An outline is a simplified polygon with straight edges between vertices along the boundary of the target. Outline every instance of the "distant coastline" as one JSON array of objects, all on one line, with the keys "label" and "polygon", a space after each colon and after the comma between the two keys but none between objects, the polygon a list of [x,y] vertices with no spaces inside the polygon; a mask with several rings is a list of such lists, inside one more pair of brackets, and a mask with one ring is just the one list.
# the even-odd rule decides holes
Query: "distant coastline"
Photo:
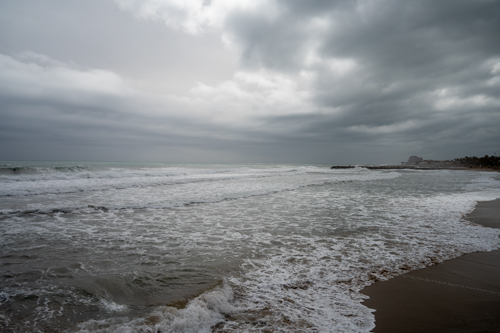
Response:
[{"label": "distant coastline", "polygon": [[442,169],[453,170],[468,170],[493,171],[500,171],[500,157],[496,156],[490,156],[486,155],[479,158],[474,156],[472,157],[457,158],[453,160],[425,160],[421,157],[415,156],[410,157],[407,162],[402,162],[401,165],[360,165],[356,166],[348,165],[333,165],[330,169],[348,169],[358,167],[374,170],[381,169],[402,169],[425,170],[438,170]]}]

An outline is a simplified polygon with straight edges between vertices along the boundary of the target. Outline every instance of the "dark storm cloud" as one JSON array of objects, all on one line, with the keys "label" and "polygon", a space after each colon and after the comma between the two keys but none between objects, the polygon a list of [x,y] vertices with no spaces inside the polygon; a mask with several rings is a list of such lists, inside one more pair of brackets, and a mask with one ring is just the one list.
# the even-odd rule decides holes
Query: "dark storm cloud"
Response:
[{"label": "dark storm cloud", "polygon": [[78,159],[159,160],[181,162],[224,161],[239,162],[396,163],[414,154],[436,159],[489,154],[498,151],[500,115],[500,3],[496,1],[431,1],[359,0],[319,1],[276,0],[188,2],[116,0],[112,1],[60,2],[48,0],[7,2],[0,5],[0,51],[0,158],[39,158]]},{"label": "dark storm cloud", "polygon": [[[499,73],[492,73],[492,66],[500,54],[500,43],[495,42],[500,31],[500,4],[495,1],[426,1],[412,2],[408,1],[346,2],[322,1],[305,3],[284,1],[279,3],[281,11],[273,20],[262,16],[247,16],[244,20],[237,15],[228,21],[228,29],[243,46],[242,51],[242,62],[279,70],[303,70],[306,66],[301,63],[311,40],[316,40],[319,45],[317,55],[321,60],[334,59],[350,59],[357,65],[349,75],[340,77],[320,63],[308,69],[318,74],[312,93],[318,106],[342,109],[342,117],[332,116],[328,126],[331,132],[340,132],[348,126],[362,125],[369,127],[389,125],[412,120],[421,122],[427,128],[432,128],[436,133],[449,131],[450,126],[457,126],[456,136],[462,135],[464,126],[459,126],[449,118],[457,118],[464,122],[470,122],[469,113],[475,112],[477,117],[492,117],[498,109],[498,84],[489,84]],[[438,98],[432,94],[441,89],[453,89],[454,97],[462,100],[480,95],[495,99],[489,109],[478,105],[454,105],[448,113],[447,121],[435,114]],[[315,18],[325,19],[329,27],[323,31],[307,33],[308,23]],[[425,132],[426,128],[418,128],[418,132]],[[411,137],[411,130],[404,133]],[[305,116],[306,121],[311,117]]]},{"label": "dark storm cloud", "polygon": [[[323,61],[330,59],[351,60],[355,65],[348,75],[339,76],[321,62],[311,68],[317,76],[312,93],[317,106],[341,110],[325,116],[317,123],[308,115],[304,115],[304,133],[318,133],[317,137],[329,138],[333,144],[346,141],[364,142],[368,140],[384,141],[389,138],[395,143],[418,143],[418,150],[431,154],[434,158],[458,156],[469,153],[487,153],[495,150],[500,134],[494,129],[499,125],[500,91],[498,80],[499,72],[492,69],[499,61],[500,43],[496,42],[500,29],[500,3],[496,1],[356,1],[338,2],[314,2],[306,9],[295,2],[282,2],[289,17],[279,17],[274,23],[280,27],[288,20],[295,19],[299,27],[313,17],[327,19],[329,27],[318,35],[306,37],[318,40],[317,57]],[[260,32],[255,39],[249,40],[250,32],[242,35],[246,45],[256,52],[262,45],[266,52],[252,58],[264,66],[276,68],[274,63],[279,62],[273,51],[297,45],[295,52],[288,50],[287,54],[298,55],[308,40],[296,32],[292,41],[285,33],[270,41],[282,29],[276,29],[261,43]],[[307,66],[292,66],[286,54],[284,63],[290,70],[300,70]],[[466,137],[470,151],[461,152]],[[232,31],[240,37],[238,28]],[[303,34],[303,30],[293,27]],[[263,28],[259,25],[257,33]]]},{"label": "dark storm cloud", "polygon": [[[407,86],[410,90],[402,93],[413,95],[426,91],[448,87],[459,87],[465,92],[476,89],[478,83],[483,85],[492,75],[489,68],[484,67],[485,62],[500,55],[500,43],[495,43],[500,29],[500,4],[496,1],[410,1],[380,1],[370,7],[360,11],[337,14],[333,20],[340,21],[326,38],[320,49],[320,54],[327,57],[351,58],[360,63],[364,78],[363,82],[373,83],[378,96],[388,86]],[[330,103],[326,96],[322,96],[326,103]],[[328,80],[321,82],[328,86]]]},{"label": "dark storm cloud", "polygon": [[287,71],[301,70],[303,62],[315,37],[311,35],[317,32],[311,29],[310,21],[316,18],[322,18],[340,9],[346,10],[353,7],[354,2],[346,0],[328,1],[291,1],[281,0],[276,2],[274,8],[267,12],[268,3],[264,5],[261,11],[249,13],[245,11],[235,10],[230,12],[224,24],[226,29],[235,39],[240,49],[240,61],[242,65],[252,68],[263,66],[269,68]]}]

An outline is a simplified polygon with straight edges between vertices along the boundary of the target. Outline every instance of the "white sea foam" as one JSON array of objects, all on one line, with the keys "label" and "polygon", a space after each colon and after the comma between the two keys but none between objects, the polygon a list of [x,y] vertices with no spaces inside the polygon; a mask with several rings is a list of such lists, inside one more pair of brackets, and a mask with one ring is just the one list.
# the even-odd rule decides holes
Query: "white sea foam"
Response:
[{"label": "white sea foam", "polygon": [[[374,320],[370,310],[360,304],[363,297],[359,292],[362,288],[376,280],[383,279],[474,251],[487,251],[498,248],[500,231],[473,226],[459,218],[473,207],[474,200],[466,196],[451,196],[442,200],[431,198],[418,203],[395,201],[393,207],[406,207],[405,216],[398,216],[403,211],[399,210],[383,212],[389,222],[372,224],[370,228],[379,230],[368,234],[361,233],[331,240],[320,237],[295,237],[293,248],[285,247],[263,259],[247,261],[246,276],[231,281],[245,291],[238,305],[248,313],[259,316],[265,327],[272,330],[316,330],[322,332],[366,332],[372,329]],[[227,324],[237,331],[258,331],[263,327],[256,327],[240,320]],[[282,328],[284,320],[290,327]]]},{"label": "white sea foam", "polygon": [[291,168],[269,169],[255,169],[251,170],[247,168],[229,169],[195,169],[170,167],[172,168],[149,168],[129,170],[116,168],[93,171],[86,170],[77,172],[43,172],[34,174],[6,175],[0,176],[0,180],[3,185],[0,191],[0,196],[12,196],[69,193],[88,191],[96,191],[145,187],[180,184],[195,182],[203,182],[233,179],[266,177],[283,174],[300,174],[305,172]]},{"label": "white sea foam", "polygon": [[127,310],[128,308],[126,305],[122,304],[118,304],[112,301],[107,300],[105,299],[101,299],[102,308],[106,311],[109,312],[122,312]]},{"label": "white sea foam", "polygon": [[195,298],[188,303],[185,308],[179,309],[168,306],[162,306],[158,307],[152,312],[142,318],[130,320],[125,317],[110,321],[109,320],[101,321],[91,320],[79,325],[79,333],[92,332],[152,332],[207,333],[213,332],[211,327],[224,320],[224,314],[229,314],[235,311],[234,305],[229,304],[233,296],[231,288],[226,284],[201,295]]},{"label": "white sea foam", "polygon": [[[399,176],[399,173],[375,173],[362,168],[359,172],[347,173],[334,172],[324,168],[305,167],[301,168],[257,169],[230,170],[230,173],[217,170],[210,174],[210,170],[192,171],[183,170],[182,173],[190,175],[175,177],[168,176],[151,178],[141,176],[129,177],[125,171],[122,178],[104,180],[100,178],[40,181],[14,181],[6,182],[0,191],[0,195],[6,196],[0,206],[0,214],[24,213],[48,213],[56,211],[68,212],[76,209],[95,208],[113,209],[136,208],[164,208],[177,207],[195,203],[210,203],[294,190],[306,186],[321,185],[344,181],[366,181],[380,179],[391,179]],[[16,197],[37,194],[20,200]],[[311,177],[306,176],[311,172]]]}]

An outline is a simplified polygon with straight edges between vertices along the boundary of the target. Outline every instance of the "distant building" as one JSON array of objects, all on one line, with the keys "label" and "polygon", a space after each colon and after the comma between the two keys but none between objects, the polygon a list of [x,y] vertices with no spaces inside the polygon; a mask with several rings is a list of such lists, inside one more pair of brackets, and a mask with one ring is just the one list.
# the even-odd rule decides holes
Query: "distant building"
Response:
[{"label": "distant building", "polygon": [[423,160],[423,158],[421,157],[415,156],[411,156],[405,164],[406,165],[416,165],[420,164]]}]

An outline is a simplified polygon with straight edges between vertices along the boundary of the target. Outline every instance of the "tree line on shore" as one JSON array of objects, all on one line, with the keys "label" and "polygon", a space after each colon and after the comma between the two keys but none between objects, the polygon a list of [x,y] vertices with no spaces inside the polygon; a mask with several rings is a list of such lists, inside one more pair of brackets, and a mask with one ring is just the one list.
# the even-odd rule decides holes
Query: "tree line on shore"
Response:
[{"label": "tree line on shore", "polygon": [[500,156],[490,156],[486,155],[483,157],[475,157],[477,156],[469,157],[467,156],[462,158],[458,158],[454,159],[454,162],[461,165],[473,167],[484,167],[499,168],[500,166]]}]

